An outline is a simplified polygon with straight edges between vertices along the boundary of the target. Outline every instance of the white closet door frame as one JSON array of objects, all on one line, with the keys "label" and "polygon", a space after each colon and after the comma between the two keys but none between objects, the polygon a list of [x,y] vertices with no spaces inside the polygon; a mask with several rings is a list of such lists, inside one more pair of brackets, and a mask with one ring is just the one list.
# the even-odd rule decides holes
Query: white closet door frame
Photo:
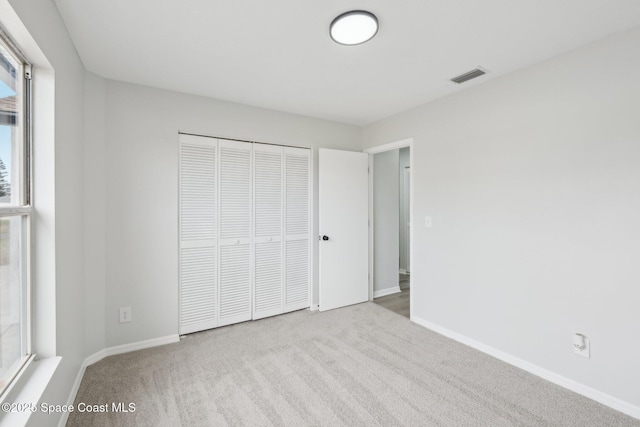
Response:
[{"label": "white closet door frame", "polygon": [[[218,321],[218,327],[246,321],[252,318],[253,306],[254,260],[252,238],[254,232],[253,221],[253,188],[249,189],[248,209],[249,215],[249,224],[246,237],[223,237],[226,227],[222,227],[222,213],[224,205],[221,201],[223,186],[222,170],[223,152],[225,148],[247,152],[249,157],[249,175],[248,180],[251,188],[253,180],[252,152],[253,144],[248,142],[220,139],[218,143],[218,177],[217,181],[218,189],[218,259],[217,263],[218,267],[217,293],[219,302],[217,311]],[[223,316],[226,302],[225,297],[226,290],[223,289],[224,281],[222,275],[224,267],[222,257],[226,249],[231,248],[241,250],[243,246],[248,248],[248,294],[245,299],[248,306],[243,308],[243,312],[228,316]],[[242,288],[236,287],[237,290]],[[238,307],[236,302],[235,307]]]},{"label": "white closet door frame", "polygon": [[[185,334],[213,328],[218,326],[217,318],[217,251],[217,218],[213,221],[214,225],[213,237],[198,239],[193,236],[193,231],[189,232],[190,236],[183,235],[185,220],[183,210],[183,205],[185,201],[185,188],[189,184],[184,180],[185,168],[184,158],[186,147],[209,149],[214,148],[214,179],[211,184],[215,195],[213,214],[217,217],[217,174],[218,163],[217,140],[213,138],[202,137],[180,134],[179,139],[179,188],[180,194],[179,201],[180,205],[178,213],[179,219],[178,236],[179,246],[179,334]],[[191,182],[196,186],[206,185],[206,182],[200,181],[198,176],[198,182]],[[204,262],[210,267],[209,271],[201,269]],[[207,280],[216,282],[212,285],[206,286]],[[196,226],[198,221],[197,215],[192,220]],[[201,267],[196,272],[188,267]],[[205,260],[213,261],[213,266],[209,265]],[[201,211],[197,214],[202,215]]]},{"label": "white closet door frame", "polygon": [[[253,143],[253,198],[254,216],[253,227],[254,281],[253,316],[254,320],[284,313],[285,282],[284,241],[285,228],[284,202],[285,193],[284,170],[284,147],[276,145]],[[279,233],[261,236],[258,236],[258,228],[256,224],[258,216],[257,209],[257,197],[258,179],[256,155],[260,152],[278,154],[280,158],[280,225]],[[258,245],[267,245],[274,244],[279,242],[280,256],[280,284],[278,294],[279,304],[272,308],[260,310],[259,306],[258,283]]]}]

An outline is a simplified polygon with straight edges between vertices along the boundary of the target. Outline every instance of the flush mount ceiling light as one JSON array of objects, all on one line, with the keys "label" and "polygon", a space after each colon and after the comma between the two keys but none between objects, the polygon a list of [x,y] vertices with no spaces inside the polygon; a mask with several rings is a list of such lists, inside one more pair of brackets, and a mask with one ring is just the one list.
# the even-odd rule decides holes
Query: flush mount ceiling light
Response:
[{"label": "flush mount ceiling light", "polygon": [[330,26],[330,34],[332,39],[339,44],[348,45],[358,45],[366,42],[375,36],[378,30],[378,21],[375,15],[369,12],[360,10],[354,10],[342,14],[336,17],[332,22]]}]

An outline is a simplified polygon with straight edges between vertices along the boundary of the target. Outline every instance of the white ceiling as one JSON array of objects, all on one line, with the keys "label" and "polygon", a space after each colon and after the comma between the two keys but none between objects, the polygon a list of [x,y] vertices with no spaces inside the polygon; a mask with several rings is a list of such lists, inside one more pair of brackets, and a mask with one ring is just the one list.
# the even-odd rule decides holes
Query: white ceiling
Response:
[{"label": "white ceiling", "polygon": [[[617,32],[640,25],[640,0],[323,0],[55,0],[86,69],[106,78],[145,85],[358,125],[367,124],[557,55]],[[327,28],[336,15],[351,9],[366,9],[377,15],[381,28],[373,41],[357,46],[342,46],[331,41]],[[478,66],[488,69],[491,73],[458,87],[448,80]]]}]

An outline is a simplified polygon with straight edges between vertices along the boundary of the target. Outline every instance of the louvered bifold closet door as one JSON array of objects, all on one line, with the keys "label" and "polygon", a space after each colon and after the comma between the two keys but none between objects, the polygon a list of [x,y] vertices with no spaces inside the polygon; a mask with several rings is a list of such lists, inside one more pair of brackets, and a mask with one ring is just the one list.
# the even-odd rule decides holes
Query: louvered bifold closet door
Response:
[{"label": "louvered bifold closet door", "polygon": [[212,328],[217,326],[217,282],[216,255],[217,249],[216,234],[216,174],[217,144],[216,139],[186,135],[180,135],[179,236],[180,246],[179,251],[179,278],[180,335]]},{"label": "louvered bifold closet door", "polygon": [[285,284],[284,311],[286,312],[309,307],[309,296],[311,279],[310,268],[310,149],[284,147],[285,173]]},{"label": "louvered bifold closet door", "polygon": [[252,211],[252,167],[251,160],[252,143],[247,143],[220,139],[219,144],[219,174],[218,178],[219,194],[219,296],[218,325],[221,326],[248,320],[252,318],[252,266],[251,239],[253,218]]},{"label": "louvered bifold closet door", "polygon": [[283,183],[283,147],[274,145],[254,144],[254,296],[254,309],[253,318],[257,319],[283,313],[284,284],[283,275],[283,253],[284,231],[283,198],[284,194]]}]

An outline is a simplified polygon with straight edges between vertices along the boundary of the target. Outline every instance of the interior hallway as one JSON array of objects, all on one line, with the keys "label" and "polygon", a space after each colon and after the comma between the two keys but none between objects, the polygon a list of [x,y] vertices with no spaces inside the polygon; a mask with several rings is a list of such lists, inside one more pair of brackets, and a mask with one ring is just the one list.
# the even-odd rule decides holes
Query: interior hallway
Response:
[{"label": "interior hallway", "polygon": [[399,274],[399,284],[401,292],[374,299],[373,302],[383,307],[407,318],[410,318],[410,305],[409,274]]}]

